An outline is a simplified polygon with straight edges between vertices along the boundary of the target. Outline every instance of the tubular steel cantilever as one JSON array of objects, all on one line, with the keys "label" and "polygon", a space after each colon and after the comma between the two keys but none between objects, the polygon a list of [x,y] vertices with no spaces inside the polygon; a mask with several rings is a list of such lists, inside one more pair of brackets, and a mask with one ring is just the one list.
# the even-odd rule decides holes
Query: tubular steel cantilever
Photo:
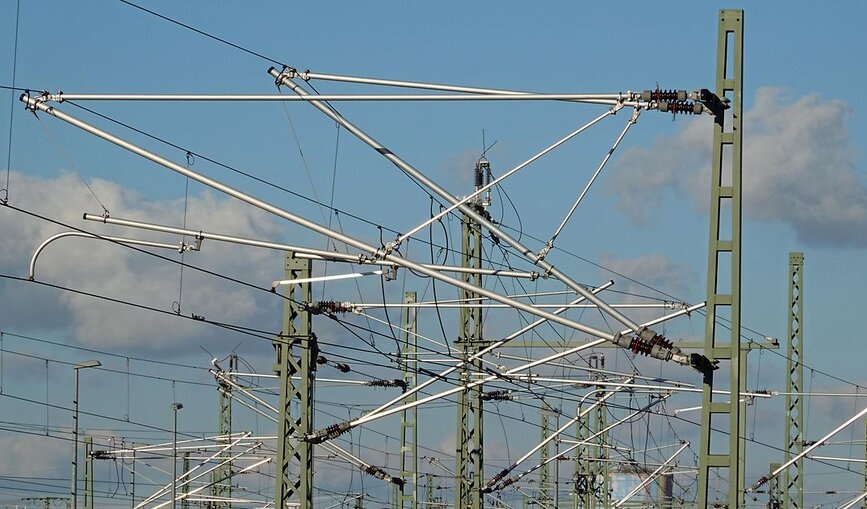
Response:
[{"label": "tubular steel cantilever", "polygon": [[109,236],[100,236],[88,233],[75,231],[57,233],[50,237],[40,244],[32,255],[29,267],[29,280],[35,280],[35,270],[36,262],[38,257],[47,245],[56,240],[66,237],[78,237],[112,241],[124,244],[130,244],[176,250],[180,252],[193,251],[198,251],[199,247],[198,243],[194,245],[180,243],[176,245],[172,244],[163,243],[140,240]]},{"label": "tubular steel cantilever", "polygon": [[[631,349],[635,352],[663,360],[672,360],[680,364],[690,366],[700,371],[705,372],[713,369],[712,363],[702,354],[686,354],[652,330],[641,327],[635,322],[607,304],[568,276],[495,225],[467,204],[463,204],[456,198],[411,165],[399,157],[346,119],[330,106],[319,100],[310,99],[309,103],[375,150],[415,180],[433,191],[450,204],[458,207],[463,213],[511,246],[523,256],[544,270],[545,273],[555,276],[567,286],[586,298],[615,319],[628,327],[628,334],[635,332],[635,338],[625,337],[621,334],[611,335],[610,341],[622,347]],[[285,85],[297,95],[307,97],[312,96],[292,80],[299,75],[296,70],[289,68],[279,71],[272,67],[267,71],[275,79],[278,86]],[[375,251],[380,257],[391,257],[391,245]],[[484,291],[474,286],[469,287],[461,282],[460,287],[484,296]],[[607,332],[602,336],[591,333],[597,337],[608,337]]]},{"label": "tubular steel cantilever", "polygon": [[[633,322],[626,333],[637,332],[640,337],[630,340],[622,334],[616,335],[539,309],[529,304],[509,298],[497,293],[449,276],[397,255],[387,252],[354,238],[338,232],[240,191],[128,142],[46,104],[44,98],[35,98],[23,93],[20,99],[31,110],[44,112],[151,161],[265,211],[348,245],[433,278],[511,306],[517,309],[622,346],[629,346],[636,343],[647,348],[640,351],[664,360],[674,360],[678,363],[695,367],[695,363],[690,355],[682,354],[679,349],[650,341],[657,335]],[[612,312],[612,316],[622,316],[582,286],[562,274],[565,282],[589,300]],[[473,210],[466,208],[472,215],[490,225]],[[561,272],[548,265],[552,274],[559,276]],[[315,101],[310,102],[318,107],[325,107]],[[354,132],[361,132],[353,127]]]}]

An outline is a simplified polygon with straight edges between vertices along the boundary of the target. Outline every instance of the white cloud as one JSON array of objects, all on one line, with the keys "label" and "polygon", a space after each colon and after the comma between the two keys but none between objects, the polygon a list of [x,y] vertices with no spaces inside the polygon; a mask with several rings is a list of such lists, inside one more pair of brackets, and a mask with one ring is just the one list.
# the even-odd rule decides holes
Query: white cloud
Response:
[{"label": "white cloud", "polygon": [[[615,258],[610,255],[604,255],[600,264],[616,273],[642,283],[638,284],[616,275],[614,277],[616,284],[613,288],[619,291],[637,294],[659,296],[651,288],[660,290],[673,295],[686,295],[698,280],[697,274],[689,267],[677,263],[662,255],[656,254],[651,254],[634,258]],[[607,272],[603,276],[611,276]]]},{"label": "white cloud", "polygon": [[[846,125],[849,109],[845,102],[824,99],[814,93],[794,99],[785,89],[765,87],[757,90],[752,108],[744,114],[744,206],[747,216],[760,221],[779,222],[789,225],[803,242],[813,245],[867,246],[867,188],[856,164],[856,156]],[[657,139],[651,147],[632,147],[618,160],[612,192],[618,197],[618,205],[634,219],[639,220],[662,199],[670,198],[660,191],[668,188],[687,194],[696,207],[703,209],[707,207],[711,150],[711,122],[708,116],[688,121],[675,136]]]},{"label": "white cloud", "polygon": [[[599,295],[609,303],[648,303],[657,302],[639,296],[647,296],[668,301],[674,300],[654,290],[655,289],[680,298],[695,294],[694,290],[699,279],[694,270],[687,266],[679,264],[662,255],[653,254],[632,258],[617,259],[610,255],[603,255],[601,265],[619,274],[612,277],[616,283],[611,289]],[[670,309],[625,309],[624,314],[640,324],[674,311]],[[602,277],[611,277],[611,273],[605,272]]]},{"label": "white cloud", "polygon": [[48,473],[58,473],[62,467],[69,465],[69,459],[71,455],[71,447],[64,441],[41,436],[18,434],[0,436],[0,475],[29,476],[42,476]]},{"label": "white cloud", "polygon": [[[0,282],[0,294],[15,302],[14,311],[0,311],[3,326],[26,330],[47,326],[69,325],[76,340],[82,344],[128,346],[146,349],[179,349],[195,347],[202,338],[220,336],[213,327],[60,291],[34,288],[22,283]],[[168,310],[178,298],[179,266],[104,241],[70,238],[58,240],[47,248],[39,258],[36,273],[37,280]],[[81,215],[83,211],[100,212],[92,197],[74,175],[66,173],[50,179],[17,174],[13,175],[14,192],[12,204],[96,233],[175,243],[181,238],[140,230],[124,229],[83,221]],[[187,268],[184,273],[182,312],[187,315],[194,313],[214,320],[257,327],[268,330],[279,330],[279,306],[267,295]],[[206,192],[189,198],[187,223],[191,228],[263,239],[278,239],[285,230],[267,214],[240,202]],[[281,253],[222,243],[205,241],[200,252],[186,254],[186,262],[265,287],[281,272]],[[31,254],[40,242],[65,228],[6,209],[0,213],[0,231],[4,231],[4,242],[0,243],[0,272],[25,276]],[[105,180],[94,180],[91,185],[113,216],[179,226],[183,219],[183,200],[152,201]],[[176,251],[154,249],[158,254],[174,259],[180,258]]]}]

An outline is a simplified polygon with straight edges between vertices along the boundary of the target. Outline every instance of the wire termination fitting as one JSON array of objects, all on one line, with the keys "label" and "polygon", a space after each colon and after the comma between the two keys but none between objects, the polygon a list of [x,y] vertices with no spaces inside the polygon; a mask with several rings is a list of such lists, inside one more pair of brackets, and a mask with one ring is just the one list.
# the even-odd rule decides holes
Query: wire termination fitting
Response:
[{"label": "wire termination fitting", "polygon": [[721,98],[714,93],[707,89],[700,89],[691,94],[691,99],[701,103],[713,114],[718,116],[723,114],[723,112],[731,107],[729,98],[725,97]]},{"label": "wire termination fitting", "polygon": [[336,438],[351,429],[351,423],[345,420],[344,422],[332,424],[314,433],[308,435],[304,438],[308,443],[317,444]]}]

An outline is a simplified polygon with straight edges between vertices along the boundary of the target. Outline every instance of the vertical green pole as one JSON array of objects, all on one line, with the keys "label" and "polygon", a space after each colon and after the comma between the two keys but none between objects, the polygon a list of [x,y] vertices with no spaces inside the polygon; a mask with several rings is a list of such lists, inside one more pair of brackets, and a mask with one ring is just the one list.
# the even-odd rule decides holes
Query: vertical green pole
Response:
[{"label": "vertical green pole", "polygon": [[[864,480],[863,491],[867,493],[867,422],[865,422],[865,454],[864,459],[865,457],[864,470]],[[862,509],[867,509],[867,497],[862,502]]]},{"label": "vertical green pole", "polygon": [[136,504],[135,488],[136,470],[136,452],[134,448],[134,443],[130,443],[130,447],[132,450],[131,478],[130,483],[130,509],[134,509]]},{"label": "vertical green pole", "polygon": [[[780,486],[779,476],[775,476],[768,481],[768,488],[769,500],[767,509],[781,509],[782,505],[783,493]],[[771,463],[769,471],[774,472],[780,465],[780,463]]]},{"label": "vertical green pole", "polygon": [[[215,469],[212,473],[212,483],[211,492],[215,500],[211,505],[217,508],[231,508],[231,502],[227,501],[231,498],[231,479],[232,465],[230,461]],[[219,412],[218,419],[218,434],[224,438],[218,439],[223,445],[231,443],[230,436],[232,432],[232,386],[224,382],[220,382],[221,389],[218,393]],[[232,373],[236,371],[237,365],[237,355],[231,354],[229,358],[229,376],[232,377]],[[220,457],[231,457],[232,453],[231,447]]]},{"label": "vertical green pole", "polygon": [[[458,397],[457,420],[455,506],[464,509],[482,509],[484,505],[481,487],[485,485],[484,472],[482,384],[471,389],[460,392]],[[459,349],[464,361],[484,347],[482,317],[482,308],[474,306],[460,308],[461,334],[455,344]],[[462,217],[462,267],[482,268],[481,227],[465,214]],[[461,383],[466,384],[470,382],[471,374],[482,372],[481,359],[465,362],[461,375]],[[479,295],[471,291],[460,289],[460,297],[463,303],[479,303]],[[462,274],[463,280],[478,287],[482,287],[482,278],[480,274]]]},{"label": "vertical green pole", "polygon": [[[189,490],[189,484],[188,482],[182,485],[182,490],[181,492],[183,496],[181,503],[181,509],[189,509],[189,502],[188,498]],[[190,452],[188,451],[183,454],[183,470],[184,474],[179,478],[184,479],[188,479],[188,473],[190,469]]]},{"label": "vertical green pole", "polygon": [[431,508],[434,507],[433,482],[433,478],[432,474],[428,473],[426,475],[426,496],[427,508]]},{"label": "vertical green pole", "polygon": [[[608,442],[607,424],[607,407],[605,403],[600,403],[594,409],[593,413],[595,426],[593,432],[599,434],[596,439],[596,458],[591,467],[591,474],[594,481],[594,492],[598,507],[606,509],[610,506],[608,450],[606,446]],[[589,356],[589,361],[592,367],[598,370],[605,370],[605,362],[603,354]],[[597,389],[596,396],[597,402],[605,396],[604,386],[599,385]],[[592,376],[597,380],[601,380],[602,374],[596,371]]]},{"label": "vertical green pole", "polygon": [[92,437],[84,437],[85,452],[84,491],[84,509],[94,509],[94,482],[93,451],[93,441]]},{"label": "vertical green pole", "polygon": [[[579,445],[576,449],[576,454],[574,462],[574,486],[573,509],[593,509],[593,488],[595,481],[592,477],[590,462],[590,447],[587,443]],[[576,440],[580,442],[585,441],[591,436],[590,425],[588,416],[581,416],[581,406],[576,409],[577,416],[576,427]]]},{"label": "vertical green pole", "polygon": [[[716,80],[716,96],[730,98],[730,110],[716,112],[713,130],[713,142],[707,287],[707,312],[704,354],[712,361],[719,361],[721,370],[728,366],[729,401],[716,401],[713,397],[713,372],[709,371],[704,375],[701,430],[700,435],[698,499],[699,509],[707,509],[716,503],[726,503],[729,509],[737,509],[744,506],[745,404],[739,401],[746,382],[746,351],[741,344],[740,288],[741,278],[742,105],[743,39],[744,14],[742,10],[720,10],[719,17]],[[711,444],[726,439],[711,431],[711,427],[719,428],[721,422],[712,418],[716,415],[728,417],[728,453],[713,453]],[[729,479],[725,501],[716,500],[709,488],[709,480],[720,470],[726,470],[720,477]],[[730,325],[728,337],[717,338],[716,317],[728,310]],[[730,129],[725,128],[727,112],[733,116]],[[731,278],[728,286],[720,278],[726,275]],[[724,231],[727,224],[731,232]]]},{"label": "vertical green pole", "polygon": [[[804,447],[803,430],[803,397],[799,394],[803,389],[803,299],[803,265],[804,257],[802,252],[790,252],[789,257],[788,327],[787,360],[786,415],[784,461],[789,460],[802,452]],[[784,492],[783,509],[803,509],[803,459],[799,459],[784,472]]]},{"label": "vertical green pole", "polygon": [[[549,460],[551,456],[550,451],[550,441],[540,449],[540,462],[544,465],[539,469],[538,484],[538,492],[537,499],[542,507],[547,507],[553,500],[551,491],[552,483]],[[551,435],[551,417],[556,417],[556,411],[543,402],[543,406],[540,410],[541,424],[541,432],[540,441],[544,442]]]},{"label": "vertical green pole", "polygon": [[[395,485],[394,501],[397,509],[418,509],[418,426],[418,412],[417,407],[402,412],[401,423],[400,475],[404,482],[404,487]],[[417,358],[417,308],[405,306],[403,316],[404,344],[399,359],[399,363],[403,373],[403,378],[407,389],[411,389],[417,386],[418,367]],[[417,292],[404,292],[404,303],[412,304],[417,302]],[[417,402],[417,392],[404,399],[405,403]],[[407,486],[411,489],[411,494],[406,494]]]},{"label": "vertical green pole", "polygon": [[[284,309],[282,334],[273,341],[276,353],[275,371],[278,375],[280,386],[280,420],[278,432],[278,452],[275,488],[275,509],[286,509],[291,506],[303,509],[313,509],[313,445],[300,437],[305,437],[313,432],[314,421],[313,396],[315,368],[315,360],[318,354],[316,338],[312,331],[310,313],[304,306],[312,301],[311,283],[289,284]],[[295,258],[293,252],[287,252],[285,266],[286,279],[305,279],[311,277],[312,261]],[[297,479],[292,472],[296,467],[298,472]],[[292,411],[293,402],[299,410]],[[298,376],[298,382],[293,381],[292,376]],[[296,351],[300,357],[293,357]]]}]

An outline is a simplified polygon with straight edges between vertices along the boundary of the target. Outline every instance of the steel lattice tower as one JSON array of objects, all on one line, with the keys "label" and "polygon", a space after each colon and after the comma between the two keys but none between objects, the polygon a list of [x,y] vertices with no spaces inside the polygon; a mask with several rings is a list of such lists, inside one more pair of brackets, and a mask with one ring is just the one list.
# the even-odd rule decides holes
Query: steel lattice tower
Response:
[{"label": "steel lattice tower", "polygon": [[[316,356],[318,350],[315,336],[312,331],[310,313],[304,306],[312,301],[312,292],[310,282],[289,285],[284,309],[283,333],[273,341],[276,353],[275,371],[278,375],[280,386],[280,396],[278,432],[278,451],[275,490],[275,509],[287,509],[291,501],[302,509],[313,509],[313,444],[304,438],[314,431],[313,394]],[[286,254],[285,271],[286,279],[310,279],[312,261],[295,258],[292,252]],[[298,478],[291,474],[297,464]],[[293,413],[292,408],[294,403],[299,409]],[[293,376],[299,377],[297,383],[293,380]]]},{"label": "steel lattice tower", "polygon": [[[460,391],[458,398],[457,414],[455,506],[464,509],[481,509],[484,505],[481,489],[484,485],[483,415],[482,384],[468,390]],[[483,336],[482,311],[481,307],[467,306],[460,309],[461,335],[455,343],[460,351],[464,365],[461,371],[461,383],[467,384],[472,381],[471,376],[482,372],[481,360],[477,358],[468,362],[468,359],[484,347]],[[482,265],[481,226],[467,215],[462,214],[462,266],[479,269]],[[478,303],[480,295],[461,288],[460,297],[464,303]],[[477,287],[482,287],[482,277],[480,273],[473,274],[463,273],[463,280]]]},{"label": "steel lattice tower", "polygon": [[[746,384],[746,355],[749,349],[741,344],[741,276],[742,152],[743,34],[744,14],[742,10],[721,10],[719,16],[718,43],[715,87],[717,97],[730,99],[730,110],[716,109],[713,130],[713,139],[707,291],[707,311],[704,354],[713,362],[721,362],[720,368],[727,371],[730,392],[727,401],[719,401],[713,397],[714,372],[709,370],[704,374],[703,389],[698,496],[698,509],[706,509],[716,501],[710,500],[709,483],[713,472],[728,480],[726,503],[729,509],[743,507],[746,406],[739,398]],[[728,430],[728,453],[715,453],[711,447],[722,428]],[[716,324],[718,317],[731,321],[728,333]],[[731,112],[731,124],[726,126],[728,112]],[[717,416],[725,417],[727,422],[723,423]]]},{"label": "steel lattice tower", "polygon": [[[211,491],[214,498],[218,500],[212,503],[211,507],[226,508],[231,508],[231,486],[232,462],[228,461],[212,472],[212,485]],[[218,434],[226,437],[224,440],[226,444],[232,442],[229,436],[232,432],[232,385],[219,381],[221,389],[219,394]],[[229,358],[229,377],[237,368],[237,355],[231,354]],[[231,449],[228,449],[226,456],[231,457]]]},{"label": "steel lattice tower", "polygon": [[[803,428],[804,418],[802,397],[799,393],[803,390],[803,366],[802,362],[803,344],[803,253],[792,251],[789,255],[788,327],[787,360],[786,415],[784,462],[801,453],[804,447]],[[784,472],[784,492],[783,509],[803,509],[803,460],[799,459]]]},{"label": "steel lattice tower", "polygon": [[[397,509],[418,509],[419,500],[418,451],[418,407],[402,411],[401,424],[400,474],[405,486],[395,486],[394,502]],[[403,377],[407,389],[411,389],[417,386],[418,371],[417,354],[417,309],[412,307],[405,307],[403,316],[404,344],[399,359],[400,367],[403,372]],[[404,303],[411,304],[417,302],[417,292],[404,292]],[[403,399],[407,404],[417,401],[417,392]],[[406,495],[407,485],[412,490]]]}]

